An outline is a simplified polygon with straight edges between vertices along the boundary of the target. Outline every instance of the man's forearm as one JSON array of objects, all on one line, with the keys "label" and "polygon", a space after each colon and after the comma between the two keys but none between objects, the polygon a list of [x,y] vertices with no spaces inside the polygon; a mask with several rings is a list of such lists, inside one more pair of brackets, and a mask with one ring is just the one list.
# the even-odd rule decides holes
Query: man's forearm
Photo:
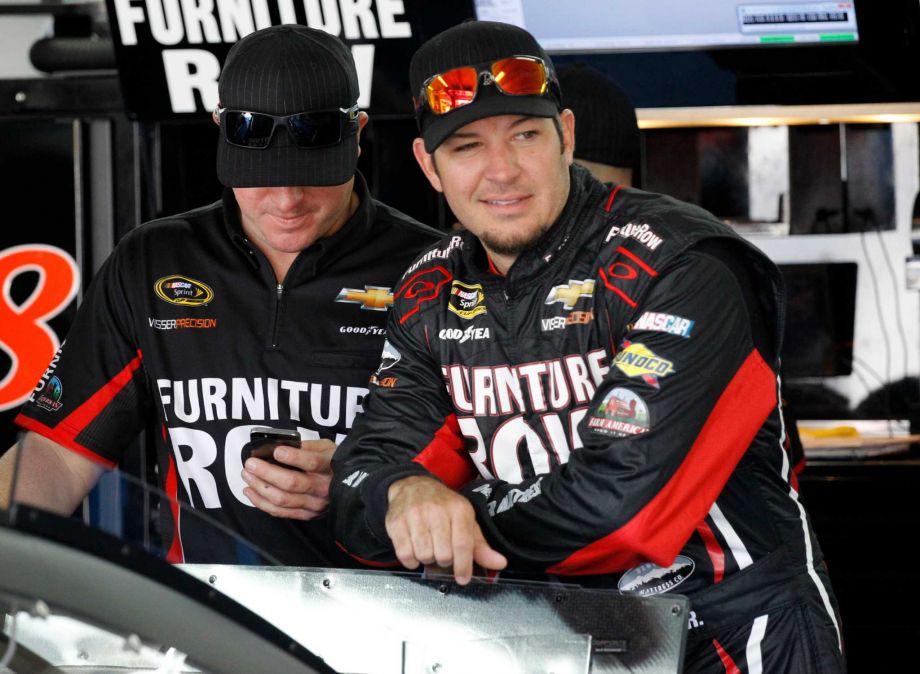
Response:
[{"label": "man's forearm", "polygon": [[6,509],[14,502],[20,502],[64,515],[70,515],[95,484],[104,469],[100,466],[55,442],[34,433],[29,432],[15,445],[0,458],[0,508]]}]

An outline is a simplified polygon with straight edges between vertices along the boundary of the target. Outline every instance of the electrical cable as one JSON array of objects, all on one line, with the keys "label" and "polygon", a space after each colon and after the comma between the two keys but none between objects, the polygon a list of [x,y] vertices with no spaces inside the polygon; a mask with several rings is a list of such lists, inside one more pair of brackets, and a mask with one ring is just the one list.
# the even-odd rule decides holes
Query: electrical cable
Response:
[{"label": "electrical cable", "polygon": [[[904,327],[901,308],[901,294],[899,290],[897,277],[886,246],[877,220],[872,213],[872,218],[879,241],[889,273],[892,282],[896,321],[903,351],[903,374],[905,383],[909,384],[909,377],[908,338]],[[914,402],[920,405],[920,390],[918,390],[918,394]],[[908,407],[908,419],[910,416],[910,408]]]},{"label": "electrical cable", "polygon": [[[909,381],[908,340],[903,322],[898,281],[884,239],[879,222],[871,208],[855,209],[855,213],[864,219],[867,225],[871,225],[876,233],[886,266],[892,283],[895,317],[902,348],[902,361],[904,382]],[[916,402],[920,402],[919,398]]]},{"label": "electrical cable", "polygon": [[[895,300],[894,308],[898,333],[901,340],[903,352],[903,373],[905,378],[908,378],[908,341],[903,322],[898,281],[877,219],[871,208],[862,209],[867,212],[865,216],[867,223],[872,225],[876,233],[891,280],[893,292],[892,296]],[[856,213],[861,215],[861,210],[857,209]]]},{"label": "electrical cable", "polygon": [[873,389],[869,381],[865,377],[858,369],[854,367],[852,372],[866,389],[868,396],[873,390]]},{"label": "electrical cable", "polygon": [[864,227],[860,232],[860,243],[871,278],[874,298],[879,321],[879,326],[883,336],[885,348],[885,379],[887,383],[883,386],[886,416],[889,422],[889,436],[893,436],[890,394],[891,372],[891,349],[890,338],[886,326],[885,317],[882,311],[878,280],[874,267],[871,260],[866,242],[866,233]]},{"label": "electrical cable", "polygon": [[[883,386],[885,383],[881,375],[870,366],[868,362],[854,354],[853,358],[854,364],[857,364],[867,372],[873,376],[880,386]],[[872,390],[870,386],[870,392]]]}]

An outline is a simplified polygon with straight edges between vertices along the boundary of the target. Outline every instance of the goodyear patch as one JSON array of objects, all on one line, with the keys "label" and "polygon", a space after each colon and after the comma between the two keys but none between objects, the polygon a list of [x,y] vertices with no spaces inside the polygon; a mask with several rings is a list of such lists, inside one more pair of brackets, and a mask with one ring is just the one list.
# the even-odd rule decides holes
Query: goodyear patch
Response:
[{"label": "goodyear patch", "polygon": [[627,343],[624,348],[615,357],[613,363],[616,367],[629,377],[640,378],[646,383],[655,388],[659,388],[659,379],[675,372],[674,366],[672,362],[657,355],[643,344],[639,343]]},{"label": "goodyear patch", "polygon": [[647,405],[642,398],[632,391],[628,389],[617,387],[608,392],[588,420],[588,427],[593,431],[600,434],[616,437],[623,437],[639,435],[648,431],[650,427],[650,417]]},{"label": "goodyear patch", "polygon": [[453,281],[451,287],[448,307],[450,311],[463,318],[469,320],[479,315],[487,313],[487,308],[484,302],[485,297],[481,284],[468,284],[458,281]]},{"label": "goodyear patch", "polygon": [[154,285],[155,294],[165,302],[175,305],[184,306],[204,306],[211,302],[214,296],[212,289],[207,285],[199,281],[180,275],[171,275],[157,280]]}]

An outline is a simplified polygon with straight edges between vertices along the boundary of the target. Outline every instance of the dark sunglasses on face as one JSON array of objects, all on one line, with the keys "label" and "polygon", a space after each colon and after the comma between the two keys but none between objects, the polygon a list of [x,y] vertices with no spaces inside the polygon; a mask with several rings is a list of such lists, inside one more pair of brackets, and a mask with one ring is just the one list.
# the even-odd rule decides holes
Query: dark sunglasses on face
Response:
[{"label": "dark sunglasses on face", "polygon": [[218,107],[217,111],[223,137],[228,144],[249,149],[266,149],[270,144],[276,128],[280,126],[286,128],[298,149],[316,149],[333,146],[341,142],[344,138],[357,132],[359,108],[356,104],[353,108],[302,112],[289,115],[273,115],[265,113],[223,108]]},{"label": "dark sunglasses on face", "polygon": [[515,56],[486,63],[455,68],[432,76],[423,83],[417,98],[414,99],[416,114],[425,106],[434,115],[443,115],[474,101],[479,90],[480,84],[493,84],[505,95],[520,96],[544,95],[550,88],[558,86],[555,76],[542,59],[528,56]]}]

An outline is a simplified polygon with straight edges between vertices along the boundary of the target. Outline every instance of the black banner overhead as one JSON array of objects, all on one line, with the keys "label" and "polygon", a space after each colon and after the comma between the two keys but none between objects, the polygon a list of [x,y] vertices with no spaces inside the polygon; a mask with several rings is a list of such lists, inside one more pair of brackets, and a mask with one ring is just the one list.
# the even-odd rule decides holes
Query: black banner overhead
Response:
[{"label": "black banner overhead", "polygon": [[350,45],[356,63],[360,86],[359,105],[376,115],[411,115],[411,93],[408,86],[408,65],[412,54],[427,38],[474,15],[471,0],[106,0],[116,51],[120,79],[128,113],[144,122],[199,117],[214,109],[218,101],[217,81],[223,61],[232,44],[250,32],[273,25],[299,23],[332,33]]}]

